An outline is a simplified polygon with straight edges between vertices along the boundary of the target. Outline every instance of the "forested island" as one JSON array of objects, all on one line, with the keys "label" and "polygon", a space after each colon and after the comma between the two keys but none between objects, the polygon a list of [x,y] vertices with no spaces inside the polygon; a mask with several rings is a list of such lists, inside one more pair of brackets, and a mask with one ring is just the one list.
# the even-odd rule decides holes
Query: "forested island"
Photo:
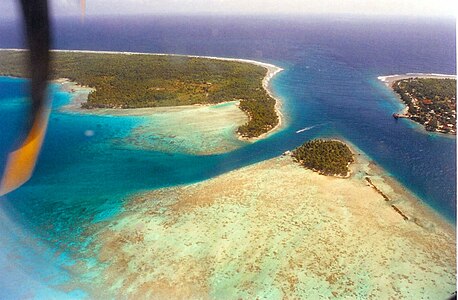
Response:
[{"label": "forested island", "polygon": [[296,161],[305,167],[324,175],[343,176],[348,176],[349,172],[348,166],[354,161],[353,154],[347,145],[339,141],[333,140],[327,140],[317,139],[315,140],[308,141],[293,151],[292,154]]},{"label": "forested island", "polygon": [[[89,95],[86,103],[82,103],[82,108],[88,109],[99,108],[137,108],[175,106],[199,104],[212,104],[237,100],[241,102],[239,106],[249,117],[249,122],[239,127],[237,131],[240,136],[248,138],[257,137],[269,131],[280,122],[275,109],[276,100],[270,96],[261,83],[266,75],[266,67],[243,62],[196,57],[169,55],[123,54],[52,51],[52,79],[67,78],[83,86],[95,89]],[[0,76],[27,77],[27,67],[25,63],[26,51],[0,51]]]},{"label": "forested island", "polygon": [[398,93],[401,99],[408,107],[407,113],[401,114],[392,115],[396,118],[402,117],[411,119],[423,125],[427,131],[431,131],[452,134],[456,135],[456,79],[451,79],[445,78],[441,79],[435,78],[409,78],[395,81],[392,85],[393,90]]}]

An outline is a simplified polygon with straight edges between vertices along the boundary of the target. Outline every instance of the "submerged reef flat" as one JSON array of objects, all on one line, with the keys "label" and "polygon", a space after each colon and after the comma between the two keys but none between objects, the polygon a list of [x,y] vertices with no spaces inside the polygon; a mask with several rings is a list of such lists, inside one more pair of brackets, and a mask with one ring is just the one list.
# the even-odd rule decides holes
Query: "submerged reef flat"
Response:
[{"label": "submerged reef flat", "polygon": [[[72,267],[72,271],[93,275],[88,283],[78,282],[96,297],[191,299],[208,299],[303,298],[416,299],[423,298],[446,299],[456,290],[456,232],[453,227],[383,174],[361,154],[357,154],[351,167],[351,177],[346,179],[320,175],[299,165],[291,156],[286,155],[243,168],[200,183],[146,192],[133,197],[124,207],[124,212],[110,220],[96,224],[84,233],[94,239],[87,252],[79,254],[84,258],[96,257],[100,263],[80,264]],[[91,290],[90,286],[98,286],[97,290]]]},{"label": "submerged reef flat", "polygon": [[204,155],[228,152],[239,148],[246,145],[249,142],[238,139],[235,134],[237,127],[243,125],[247,120],[247,116],[239,109],[237,101],[209,106],[193,106],[164,108],[138,109],[147,111],[149,115],[143,125],[134,129],[127,138],[117,141],[122,145],[132,146],[147,150],[151,150],[169,153],[183,153],[199,155]]},{"label": "submerged reef flat", "polygon": [[142,125],[135,128],[127,137],[113,141],[117,147],[131,147],[168,153],[182,153],[198,155],[205,155],[223,153],[235,150],[246,145],[249,141],[239,138],[236,134],[237,128],[248,121],[248,116],[239,109],[239,101],[233,101],[210,105],[193,105],[169,107],[140,108],[132,109],[103,109],[81,110],[81,106],[91,89],[80,86],[68,80],[62,79],[57,81],[63,91],[70,92],[73,100],[68,104],[60,108],[61,112],[78,113],[123,117],[138,117],[143,119]]}]

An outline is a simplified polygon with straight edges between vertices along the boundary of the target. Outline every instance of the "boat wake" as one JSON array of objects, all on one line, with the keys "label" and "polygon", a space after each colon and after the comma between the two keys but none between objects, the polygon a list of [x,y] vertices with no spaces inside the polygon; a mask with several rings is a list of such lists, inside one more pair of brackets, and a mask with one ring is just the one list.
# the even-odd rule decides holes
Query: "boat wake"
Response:
[{"label": "boat wake", "polygon": [[299,133],[310,130],[314,128],[325,124],[325,123],[321,124],[317,124],[312,126],[306,127],[302,129],[296,131],[296,133]]}]

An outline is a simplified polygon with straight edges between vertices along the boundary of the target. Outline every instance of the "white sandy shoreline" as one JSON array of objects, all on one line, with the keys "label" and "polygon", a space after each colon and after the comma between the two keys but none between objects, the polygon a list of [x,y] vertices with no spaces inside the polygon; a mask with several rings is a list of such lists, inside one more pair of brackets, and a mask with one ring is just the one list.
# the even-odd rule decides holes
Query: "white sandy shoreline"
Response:
[{"label": "white sandy shoreline", "polygon": [[[254,60],[234,58],[221,57],[209,56],[189,55],[183,54],[154,53],[142,52],[133,52],[111,51],[104,51],[82,50],[72,50],[54,49],[50,51],[52,52],[75,53],[81,53],[104,54],[112,54],[135,55],[142,55],[165,56],[189,57],[194,58],[203,58],[219,60],[231,61],[235,61],[249,63],[265,67],[266,68],[278,69],[279,71],[283,70],[283,69],[272,64],[262,62]],[[0,51],[16,51],[20,52],[24,51],[28,51],[27,49],[7,48],[2,48]]]},{"label": "white sandy shoreline", "polygon": [[426,73],[407,73],[405,74],[398,74],[381,76],[377,77],[377,78],[388,86],[391,86],[396,81],[411,78],[426,78],[447,79],[456,79],[458,75],[448,74]]},{"label": "white sandy shoreline", "polygon": [[[103,54],[132,55],[170,56],[195,58],[214,59],[214,60],[229,61],[247,63],[263,67],[268,71],[263,79],[262,85],[270,97],[276,100],[275,109],[278,119],[278,124],[268,132],[264,133],[258,137],[252,138],[244,138],[238,135],[238,138],[244,141],[254,141],[265,138],[281,128],[284,124],[283,117],[281,110],[282,105],[280,99],[274,95],[270,87],[270,82],[272,78],[284,69],[274,65],[254,60],[222,57],[192,55],[157,53],[135,52],[109,51],[77,50],[67,50],[55,49],[51,52],[74,53]],[[71,84],[73,90],[85,89],[88,94],[91,90],[85,87],[78,86],[78,83],[72,83],[64,78],[59,80],[59,83],[67,82]],[[122,113],[119,115],[137,115],[136,109],[122,109]],[[66,107],[74,111],[87,113],[89,111],[77,108],[77,105],[71,105]],[[101,109],[102,113],[109,112],[114,115],[117,115],[120,110],[112,109],[107,110]],[[0,51],[16,51],[20,52],[29,50],[23,49],[9,48],[11,49],[0,49]],[[80,96],[76,104],[80,104],[83,102]],[[147,108],[153,113],[156,108]],[[92,112],[98,113],[100,109],[96,109]]]}]

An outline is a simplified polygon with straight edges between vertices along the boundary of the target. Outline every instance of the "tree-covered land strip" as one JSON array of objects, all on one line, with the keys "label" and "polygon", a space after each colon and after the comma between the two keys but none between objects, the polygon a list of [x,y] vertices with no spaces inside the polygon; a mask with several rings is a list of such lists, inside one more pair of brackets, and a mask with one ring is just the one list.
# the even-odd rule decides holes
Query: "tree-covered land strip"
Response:
[{"label": "tree-covered land strip", "polygon": [[[67,78],[78,83],[96,89],[89,95],[87,103],[83,103],[83,108],[135,108],[173,106],[199,104],[214,104],[227,101],[240,100],[240,108],[249,115],[249,122],[237,129],[240,135],[246,137],[256,137],[268,131],[277,125],[279,121],[275,109],[275,99],[271,98],[261,84],[267,70],[260,66],[241,62],[181,56],[161,55],[136,55],[96,53],[68,52],[53,52],[53,79]],[[10,51],[0,51],[0,75],[23,77],[27,77],[26,65],[24,64],[26,52]]]},{"label": "tree-covered land strip", "polygon": [[392,88],[397,92],[408,107],[408,112],[407,117],[419,123],[424,125],[426,130],[447,133],[456,134],[456,79],[420,78],[409,78],[394,82]]},{"label": "tree-covered land strip", "polygon": [[348,165],[354,161],[353,154],[347,145],[339,141],[316,139],[305,143],[293,151],[293,156],[301,165],[325,175],[331,175],[346,176],[349,171]]}]

